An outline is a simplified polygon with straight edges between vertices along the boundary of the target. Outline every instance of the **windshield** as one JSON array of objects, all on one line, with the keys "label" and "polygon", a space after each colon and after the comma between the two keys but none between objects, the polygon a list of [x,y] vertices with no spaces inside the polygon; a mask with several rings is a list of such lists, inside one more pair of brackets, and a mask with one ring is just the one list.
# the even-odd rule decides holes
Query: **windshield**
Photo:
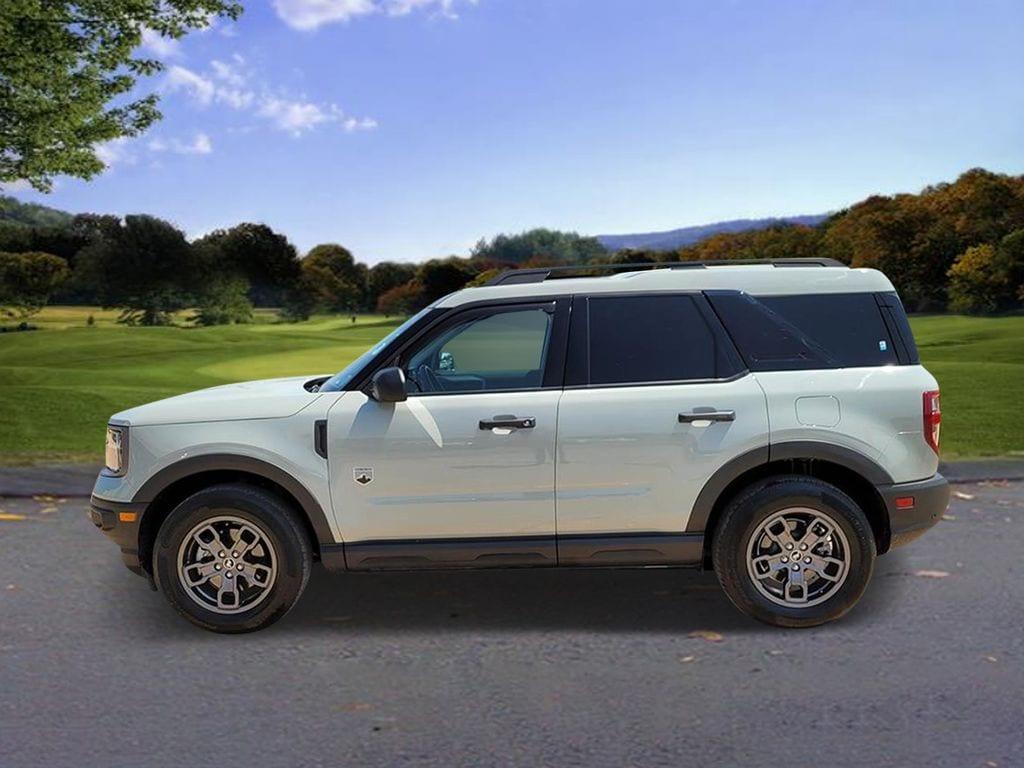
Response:
[{"label": "windshield", "polygon": [[428,306],[394,329],[376,344],[350,363],[338,373],[329,379],[318,390],[322,392],[331,391],[339,391],[345,388],[356,374],[394,340],[431,310]]}]

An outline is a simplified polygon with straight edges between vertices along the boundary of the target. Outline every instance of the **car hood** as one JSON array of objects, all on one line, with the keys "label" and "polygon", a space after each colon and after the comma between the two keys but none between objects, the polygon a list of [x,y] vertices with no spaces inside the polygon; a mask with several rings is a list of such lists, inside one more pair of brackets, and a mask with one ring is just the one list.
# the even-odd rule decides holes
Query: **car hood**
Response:
[{"label": "car hood", "polygon": [[111,421],[137,426],[253,419],[283,418],[293,415],[320,397],[318,393],[307,390],[305,385],[324,376],[303,376],[253,381],[213,387],[161,400],[125,410],[112,416]]}]

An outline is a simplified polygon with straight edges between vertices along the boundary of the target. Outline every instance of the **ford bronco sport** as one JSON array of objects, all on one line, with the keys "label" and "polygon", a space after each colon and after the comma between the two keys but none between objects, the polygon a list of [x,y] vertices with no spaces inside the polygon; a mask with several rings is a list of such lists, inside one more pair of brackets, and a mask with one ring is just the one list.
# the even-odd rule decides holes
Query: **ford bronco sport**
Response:
[{"label": "ford bronco sport", "polygon": [[936,380],[923,368],[903,309],[891,283],[881,273],[824,260],[793,260],[617,266],[609,276],[580,276],[580,270],[518,270],[445,297],[415,315],[338,373],[220,386],[123,411],[108,423],[106,461],[91,498],[93,522],[119,545],[128,568],[147,577],[188,620],[211,631],[244,632],[267,626],[285,614],[301,595],[315,560],[332,570],[528,567],[712,567],[736,607],[763,622],[791,628],[816,625],[842,616],[856,603],[869,581],[876,556],[916,537],[938,521],[948,502],[948,483],[937,473],[940,413]]}]

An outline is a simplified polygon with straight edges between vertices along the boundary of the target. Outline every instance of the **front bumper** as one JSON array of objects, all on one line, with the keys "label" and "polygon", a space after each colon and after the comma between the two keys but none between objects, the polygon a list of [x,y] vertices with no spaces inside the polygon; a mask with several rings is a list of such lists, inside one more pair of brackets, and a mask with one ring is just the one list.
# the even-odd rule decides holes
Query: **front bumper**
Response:
[{"label": "front bumper", "polygon": [[916,539],[939,521],[948,507],[950,492],[948,481],[939,473],[930,478],[920,481],[879,486],[878,490],[888,511],[890,526],[890,549],[905,545]]},{"label": "front bumper", "polygon": [[115,502],[99,498],[93,495],[90,500],[90,517],[94,525],[103,532],[120,547],[123,561],[128,568],[138,575],[145,575],[145,570],[140,560],[139,551],[139,532],[145,505],[139,504]]}]

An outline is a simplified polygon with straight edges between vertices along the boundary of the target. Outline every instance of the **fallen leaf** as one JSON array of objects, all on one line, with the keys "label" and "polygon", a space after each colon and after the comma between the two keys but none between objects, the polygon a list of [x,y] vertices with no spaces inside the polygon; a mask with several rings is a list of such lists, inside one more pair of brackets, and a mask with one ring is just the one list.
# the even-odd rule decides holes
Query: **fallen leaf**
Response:
[{"label": "fallen leaf", "polygon": [[353,712],[366,711],[372,709],[372,705],[368,703],[358,702],[348,703],[338,708],[344,712]]},{"label": "fallen leaf", "polygon": [[692,655],[689,655],[678,658],[681,663],[689,663],[695,661],[696,657]]},{"label": "fallen leaf", "polygon": [[969,500],[973,500],[976,496],[960,491],[954,491],[952,495],[958,499]]},{"label": "fallen leaf", "polygon": [[933,578],[935,579],[944,578],[950,575],[947,571],[935,570],[921,569],[913,571],[913,575],[926,578]]},{"label": "fallen leaf", "polygon": [[24,515],[2,512],[4,513],[0,513],[0,521],[21,521],[27,519]]},{"label": "fallen leaf", "polygon": [[721,642],[724,638],[720,633],[709,630],[695,630],[689,633],[690,637],[702,639],[711,642]]}]

